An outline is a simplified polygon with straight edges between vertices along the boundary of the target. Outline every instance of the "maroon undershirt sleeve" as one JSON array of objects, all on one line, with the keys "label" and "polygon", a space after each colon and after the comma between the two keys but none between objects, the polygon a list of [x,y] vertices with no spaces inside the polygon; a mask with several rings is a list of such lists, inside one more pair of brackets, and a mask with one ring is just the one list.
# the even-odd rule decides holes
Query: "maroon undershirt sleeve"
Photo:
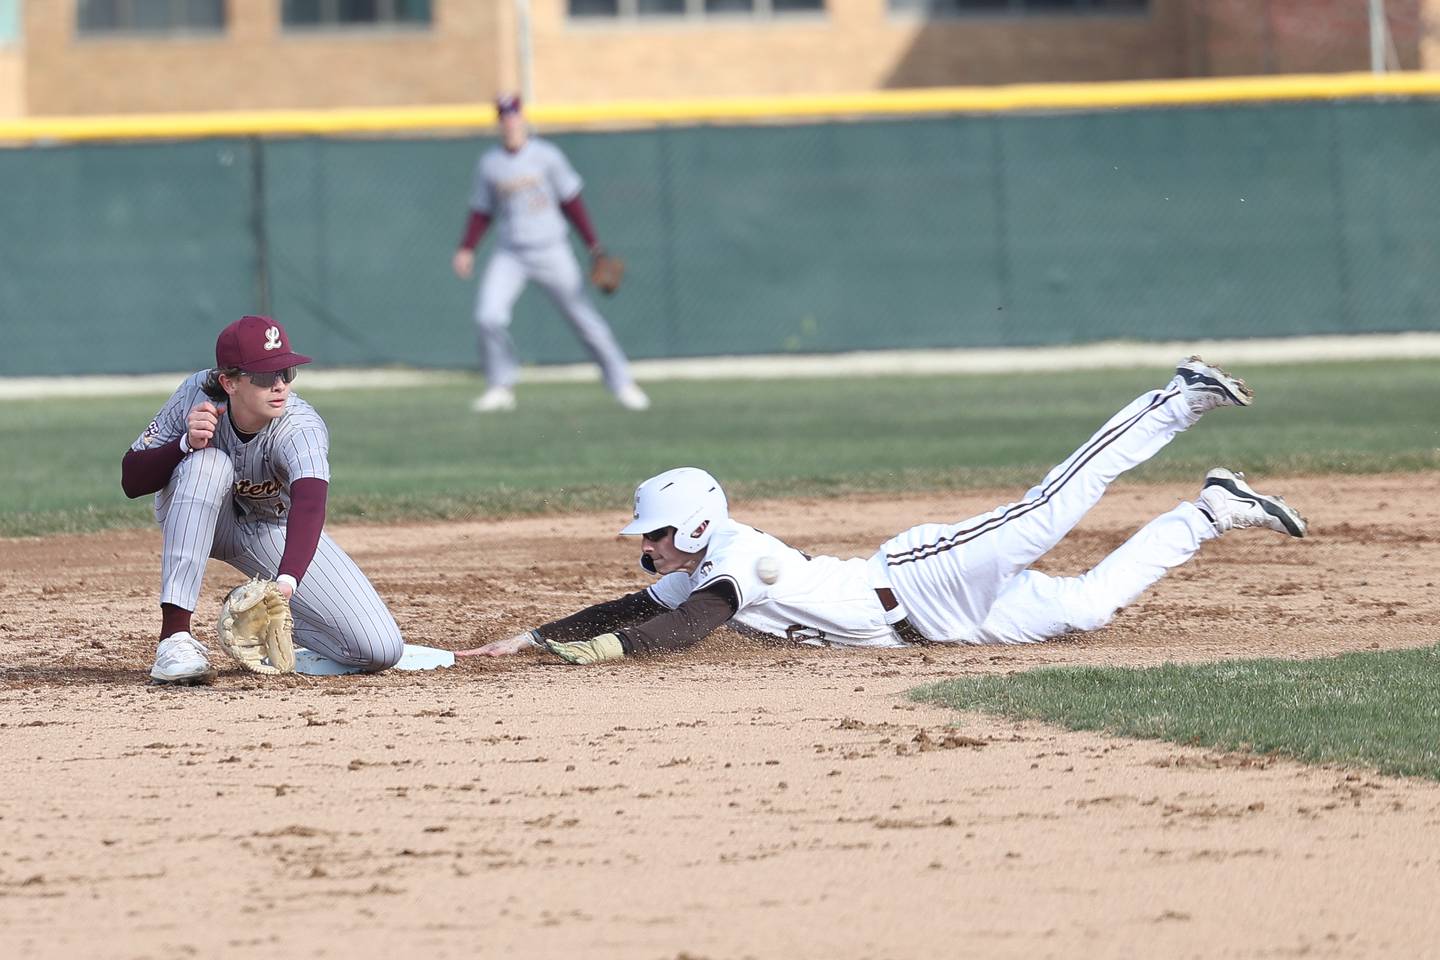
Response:
[{"label": "maroon undershirt sleeve", "polygon": [[469,214],[463,235],[459,245],[460,249],[473,250],[477,247],[491,221],[490,215],[479,211],[471,210]]},{"label": "maroon undershirt sleeve", "polygon": [[731,619],[738,610],[738,595],[732,583],[721,581],[697,590],[674,610],[669,610],[638,625],[617,632],[626,655],[655,653],[682,650],[696,643]]},{"label": "maroon undershirt sleeve", "polygon": [[126,496],[131,499],[157,492],[165,487],[176,468],[185,455],[180,448],[180,437],[154,448],[127,451],[122,461],[122,489]]},{"label": "maroon undershirt sleeve", "polygon": [[308,477],[294,481],[289,489],[291,504],[286,526],[285,548],[276,575],[288,574],[300,582],[314,557],[324,524],[329,483],[319,478]]},{"label": "maroon undershirt sleeve", "polygon": [[575,228],[590,251],[595,252],[600,246],[597,236],[589,219],[587,210],[578,192],[574,197],[562,203],[561,208],[565,216]]}]

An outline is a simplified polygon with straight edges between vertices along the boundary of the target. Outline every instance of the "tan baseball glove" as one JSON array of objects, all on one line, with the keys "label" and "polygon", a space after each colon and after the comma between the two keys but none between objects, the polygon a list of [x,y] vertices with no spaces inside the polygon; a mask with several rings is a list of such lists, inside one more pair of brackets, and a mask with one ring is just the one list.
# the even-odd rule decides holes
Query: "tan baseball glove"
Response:
[{"label": "tan baseball glove", "polygon": [[623,658],[625,654],[620,638],[615,633],[606,633],[587,640],[568,642],[549,641],[537,637],[538,642],[543,648],[556,655],[566,662],[575,665],[590,665],[595,663]]},{"label": "tan baseball glove", "polygon": [[593,256],[591,265],[590,278],[595,287],[607,295],[612,294],[620,287],[625,271],[625,262],[622,258],[600,251]]},{"label": "tan baseball glove", "polygon": [[293,619],[288,600],[275,582],[257,578],[234,588],[226,598],[218,617],[217,632],[220,646],[248,671],[261,674],[280,674],[294,672]]}]

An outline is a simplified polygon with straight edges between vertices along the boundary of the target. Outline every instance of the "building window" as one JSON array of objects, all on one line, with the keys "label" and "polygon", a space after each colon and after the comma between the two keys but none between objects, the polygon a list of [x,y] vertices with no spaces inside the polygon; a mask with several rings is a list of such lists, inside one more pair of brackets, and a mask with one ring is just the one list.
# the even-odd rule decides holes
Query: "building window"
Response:
[{"label": "building window", "polygon": [[432,21],[432,0],[284,0],[282,8],[282,21],[285,29],[340,29],[386,27],[428,27]]},{"label": "building window", "polygon": [[1149,0],[888,0],[890,10],[931,16],[996,14],[1005,15],[1048,14],[1093,14],[1142,12],[1148,8]]},{"label": "building window", "polygon": [[18,4],[18,0],[0,0],[0,47],[16,44],[20,38],[20,22]]},{"label": "building window", "polygon": [[218,33],[223,31],[226,23],[226,0],[79,0],[77,7],[77,30],[80,35],[98,35],[120,33],[168,34]]},{"label": "building window", "polygon": [[824,12],[826,0],[567,0],[568,17],[579,20],[690,18],[739,18],[764,19],[795,14],[815,14]]}]

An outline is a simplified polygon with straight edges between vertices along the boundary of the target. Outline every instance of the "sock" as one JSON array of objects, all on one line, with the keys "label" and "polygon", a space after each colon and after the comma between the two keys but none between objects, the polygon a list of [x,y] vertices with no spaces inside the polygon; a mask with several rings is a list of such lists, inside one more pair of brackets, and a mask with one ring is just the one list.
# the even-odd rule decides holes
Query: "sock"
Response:
[{"label": "sock", "polygon": [[162,617],[161,638],[162,640],[178,632],[188,632],[191,627],[192,612],[171,604],[161,603]]}]

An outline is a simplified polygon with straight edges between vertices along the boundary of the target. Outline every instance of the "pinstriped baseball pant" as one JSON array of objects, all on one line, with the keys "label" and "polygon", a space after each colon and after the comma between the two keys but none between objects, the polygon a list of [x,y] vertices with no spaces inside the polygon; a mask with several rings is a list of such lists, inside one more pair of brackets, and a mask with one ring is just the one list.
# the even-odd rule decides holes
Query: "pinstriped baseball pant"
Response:
[{"label": "pinstriped baseball pant", "polygon": [[[156,515],[163,532],[161,601],[193,611],[197,604],[208,557],[224,561],[248,576],[274,577],[286,545],[284,524],[237,520],[232,502],[234,472],[230,457],[218,449],[204,448],[184,458],[156,500]],[[296,643],[340,663],[374,671],[395,665],[403,651],[403,640],[393,616],[356,563],[326,534],[322,534],[314,559],[291,599]]]},{"label": "pinstriped baseball pant", "polygon": [[[972,643],[1023,642],[1048,628],[1058,633],[1096,623],[1097,609],[1120,597],[1127,602],[1171,567],[1192,555],[1205,535],[1198,509],[1175,510],[1154,522],[1117,552],[1116,562],[1092,579],[1069,578],[1065,584],[1026,569],[1055,546],[1083,517],[1121,473],[1149,459],[1197,419],[1175,381],[1164,389],[1147,392],[1125,407],[1019,501],[956,524],[923,524],[899,534],[881,547],[878,557],[912,624],[931,641]],[[1093,602],[1076,591],[1095,591]],[[1153,549],[1155,556],[1146,560],[1140,555]],[[1006,627],[1018,635],[1003,638]],[[1113,606],[1102,615],[1108,621]]]}]

